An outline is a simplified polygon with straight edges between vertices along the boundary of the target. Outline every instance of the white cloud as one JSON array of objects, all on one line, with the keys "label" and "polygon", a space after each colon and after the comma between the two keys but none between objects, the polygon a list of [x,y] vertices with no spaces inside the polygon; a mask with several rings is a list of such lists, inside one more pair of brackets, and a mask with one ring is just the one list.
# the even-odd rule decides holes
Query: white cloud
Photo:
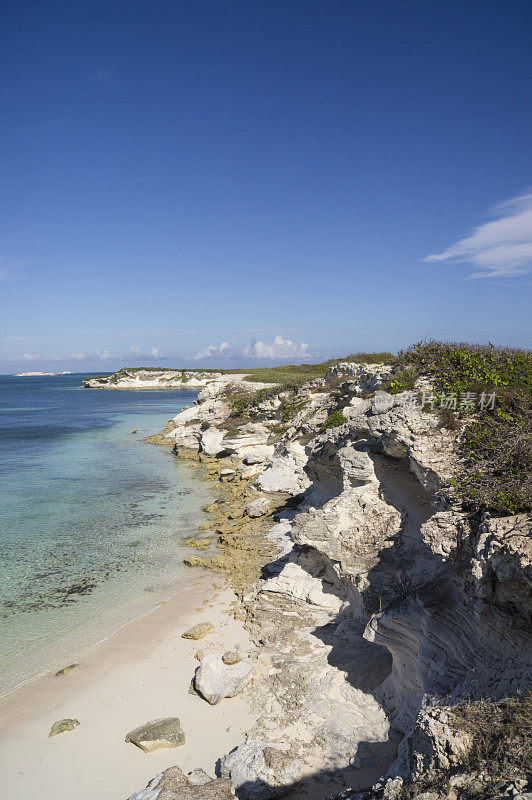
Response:
[{"label": "white cloud", "polygon": [[262,341],[255,341],[241,349],[242,355],[258,358],[279,358],[283,359],[295,357],[302,358],[307,358],[310,356],[309,349],[309,345],[306,343],[295,344],[291,339],[284,339],[281,335],[277,335],[271,343],[267,343]]},{"label": "white cloud", "polygon": [[475,228],[470,235],[459,240],[441,253],[428,255],[423,261],[427,262],[450,262],[467,263],[473,265],[474,271],[470,274],[469,278],[504,277],[515,277],[532,272],[532,191],[511,199],[495,207],[493,213],[497,218]]},{"label": "white cloud", "polygon": [[193,357],[193,359],[198,360],[213,358],[226,358],[230,357],[229,342],[223,342],[219,345],[210,345],[196,353]]},{"label": "white cloud", "polygon": [[274,359],[286,360],[292,358],[299,358],[304,359],[310,357],[309,347],[307,343],[296,343],[289,339],[284,339],[281,335],[277,335],[271,342],[255,340],[245,345],[230,347],[228,342],[223,342],[219,345],[209,345],[201,350],[192,357],[197,360],[210,359]]},{"label": "white cloud", "polygon": [[136,346],[131,346],[130,350],[133,354],[137,354],[140,353],[140,347]]},{"label": "white cloud", "polygon": [[162,355],[162,351],[157,348],[153,347],[150,352],[151,356],[156,357],[158,357]]}]

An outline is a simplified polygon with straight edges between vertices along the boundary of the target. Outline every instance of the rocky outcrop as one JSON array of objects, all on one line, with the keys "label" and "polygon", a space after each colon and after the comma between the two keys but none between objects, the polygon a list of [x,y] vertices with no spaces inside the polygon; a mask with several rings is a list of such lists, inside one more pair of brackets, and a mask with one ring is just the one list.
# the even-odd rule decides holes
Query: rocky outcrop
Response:
[{"label": "rocky outcrop", "polygon": [[153,778],[146,788],[130,796],[128,800],[232,800],[234,793],[230,780],[223,778],[214,780],[207,777],[207,781],[202,780],[199,784],[194,779],[193,774],[186,776],[179,767],[173,766]]},{"label": "rocky outcrop", "polygon": [[261,742],[247,740],[244,744],[228,755],[222,761],[222,774],[230,777],[239,797],[246,798],[250,800],[266,800],[285,794],[287,789],[298,781],[300,774],[297,761],[284,751],[273,747]]},{"label": "rocky outcrop", "polygon": [[[258,493],[274,498],[279,491],[292,498],[275,517],[267,538],[278,548],[278,558],[264,564],[260,579],[243,591],[248,626],[258,652],[253,681],[246,693],[257,720],[244,742],[223,760],[223,771],[231,777],[240,798],[278,797],[294,788],[321,796],[352,786],[349,796],[381,780],[372,797],[392,798],[398,787],[430,770],[457,770],[471,741],[454,727],[446,709],[467,698],[504,696],[525,687],[532,679],[530,638],[532,566],[531,516],[469,518],[455,500],[450,480],[460,464],[456,431],[444,428],[438,415],[419,407],[418,393],[428,390],[422,382],[401,395],[375,394],[390,373],[390,366],[343,363],[333,365],[326,375],[292,393],[272,397],[255,407],[253,420],[236,426],[222,398],[209,392],[199,406],[175,417],[176,428],[169,434],[178,449],[191,441],[193,452],[222,459],[219,475],[248,499],[239,506],[240,523],[250,526],[261,520],[252,510],[267,507]],[[205,655],[196,674],[214,671],[216,679],[231,666],[221,656]],[[244,550],[254,533],[250,530],[237,541]]]}]

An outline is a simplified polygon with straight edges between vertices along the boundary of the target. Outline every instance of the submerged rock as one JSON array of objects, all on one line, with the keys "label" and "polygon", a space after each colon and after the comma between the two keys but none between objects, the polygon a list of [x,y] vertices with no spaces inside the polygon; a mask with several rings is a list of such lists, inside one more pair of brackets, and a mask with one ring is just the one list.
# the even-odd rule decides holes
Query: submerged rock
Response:
[{"label": "submerged rock", "polygon": [[215,631],[214,625],[210,622],[202,622],[194,626],[182,634],[182,638],[194,640],[199,640],[210,634],[214,633]]},{"label": "submerged rock", "polygon": [[202,660],[195,673],[194,684],[198,693],[213,706],[223,699],[233,697],[243,691],[250,679],[254,667],[251,663],[244,661],[229,664],[225,662],[221,654],[207,654]]},{"label": "submerged rock", "polygon": [[266,498],[257,498],[246,505],[245,509],[245,513],[248,517],[255,518],[267,515],[271,508],[271,502]]},{"label": "submerged rock", "polygon": [[76,719],[66,718],[55,722],[51,727],[49,735],[49,738],[61,733],[72,730],[77,727],[81,723]]},{"label": "submerged rock", "polygon": [[129,732],[125,737],[125,741],[134,744],[146,753],[152,752],[157,749],[177,747],[185,744],[185,735],[181,727],[179,718],[171,717],[151,721]]},{"label": "submerged rock", "polygon": [[68,674],[77,667],[80,665],[77,663],[73,663],[59,670],[55,673],[55,677],[62,677]]}]

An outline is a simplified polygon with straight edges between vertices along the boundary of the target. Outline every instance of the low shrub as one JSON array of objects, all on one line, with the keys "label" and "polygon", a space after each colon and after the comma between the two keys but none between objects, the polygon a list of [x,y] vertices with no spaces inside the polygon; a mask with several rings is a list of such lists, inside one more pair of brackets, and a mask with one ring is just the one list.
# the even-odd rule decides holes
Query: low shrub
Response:
[{"label": "low shrub", "polygon": [[[420,376],[428,376],[434,388],[437,407],[443,396],[454,396],[457,400],[457,410],[439,409],[444,427],[458,430],[460,416],[470,420],[459,439],[464,466],[451,481],[467,506],[472,509],[486,509],[504,516],[532,509],[532,353],[526,350],[460,343],[430,341],[416,344],[399,354],[397,370],[393,374],[387,387],[389,392],[396,393],[411,389]],[[494,397],[494,404],[486,403],[482,408],[474,404],[460,406],[460,398],[468,395],[478,397]]]},{"label": "low shrub", "polygon": [[322,433],[331,428],[339,426],[348,421],[341,410],[337,409],[338,410],[333,411],[322,427],[319,433]]}]

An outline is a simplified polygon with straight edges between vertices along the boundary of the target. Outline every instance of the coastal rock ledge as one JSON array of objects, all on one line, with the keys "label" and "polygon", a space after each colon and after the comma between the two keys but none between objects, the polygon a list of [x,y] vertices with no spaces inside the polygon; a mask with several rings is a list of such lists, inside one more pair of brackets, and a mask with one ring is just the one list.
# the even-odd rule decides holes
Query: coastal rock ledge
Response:
[{"label": "coastal rock ledge", "polygon": [[[212,504],[216,547],[268,554],[246,583],[233,559],[211,557],[199,562],[226,573],[241,598],[240,612],[256,649],[255,671],[245,695],[256,721],[241,744],[229,754],[220,753],[224,796],[229,797],[231,780],[239,800],[266,800],[284,795],[361,800],[460,800],[507,796],[526,797],[530,776],[513,762],[494,778],[475,746],[499,726],[507,741],[505,760],[520,752],[523,738],[515,739],[519,721],[530,718],[531,703],[525,690],[532,685],[532,517],[528,512],[506,516],[464,510],[451,481],[462,465],[459,442],[463,421],[447,426],[435,411],[418,407],[418,396],[430,386],[424,376],[383,405],[374,401],[375,393],[390,376],[391,367],[384,364],[341,362],[306,384],[258,394],[249,402],[235,402],[234,380],[226,394],[216,380],[200,393],[199,404],[178,414],[165,437],[177,455],[202,462],[199,466],[234,502],[224,520],[220,505]],[[229,665],[213,654],[204,656],[195,676],[198,691],[209,693],[203,680],[209,670],[217,674],[249,662]],[[265,516],[252,517],[243,512],[266,494],[273,500]],[[172,798],[196,797],[176,773],[181,783]],[[203,798],[215,797],[215,782],[201,787]],[[227,696],[216,678],[211,697]],[[138,794],[133,800],[163,800],[163,796]],[[231,481],[218,483],[225,470]]]}]

